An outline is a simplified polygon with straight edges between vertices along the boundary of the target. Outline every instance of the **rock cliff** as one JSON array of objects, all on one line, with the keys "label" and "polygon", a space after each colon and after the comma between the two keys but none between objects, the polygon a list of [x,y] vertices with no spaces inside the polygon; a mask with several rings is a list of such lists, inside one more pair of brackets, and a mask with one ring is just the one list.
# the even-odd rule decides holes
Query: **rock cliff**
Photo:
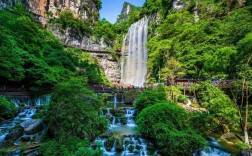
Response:
[{"label": "rock cliff", "polygon": [[131,4],[127,2],[124,2],[123,7],[121,13],[117,18],[117,21],[115,22],[119,23],[124,21],[128,19],[129,16],[132,11],[136,11],[141,9],[141,7],[138,7]]},{"label": "rock cliff", "polygon": [[[69,26],[63,29],[61,23],[57,23],[51,22],[55,19],[59,19],[61,14],[69,10],[73,16],[72,18],[77,20],[88,27],[90,29],[92,29],[92,25],[98,20],[99,16],[99,10],[101,7],[101,0],[21,0],[22,4],[24,4],[31,13],[33,13],[35,19],[54,34],[58,38],[59,38],[64,45],[68,46],[82,49],[84,51],[107,51],[111,47],[105,43],[103,38],[97,38],[88,33],[84,33]],[[92,54],[93,57],[98,58],[99,63],[104,70],[105,74],[111,82],[118,82],[120,79],[120,72],[118,64],[116,60],[113,60],[109,54],[105,54],[101,56],[100,54]],[[15,0],[0,0],[0,9],[8,9],[9,6],[13,6],[18,2]]]}]

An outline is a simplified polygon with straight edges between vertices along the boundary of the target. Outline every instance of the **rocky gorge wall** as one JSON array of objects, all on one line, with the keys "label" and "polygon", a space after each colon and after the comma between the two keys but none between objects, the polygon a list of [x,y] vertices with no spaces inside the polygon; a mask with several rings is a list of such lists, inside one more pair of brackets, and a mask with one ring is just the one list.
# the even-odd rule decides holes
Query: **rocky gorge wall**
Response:
[{"label": "rocky gorge wall", "polygon": [[99,63],[103,70],[105,74],[109,81],[113,83],[113,84],[117,84],[119,83],[121,78],[120,69],[118,61],[109,54],[101,53],[92,53],[91,56],[97,58]]}]

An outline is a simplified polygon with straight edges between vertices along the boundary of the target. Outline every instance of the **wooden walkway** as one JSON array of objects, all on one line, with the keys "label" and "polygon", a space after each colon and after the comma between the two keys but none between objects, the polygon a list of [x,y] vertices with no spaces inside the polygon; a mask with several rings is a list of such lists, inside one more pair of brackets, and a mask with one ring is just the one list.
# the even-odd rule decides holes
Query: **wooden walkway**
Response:
[{"label": "wooden walkway", "polygon": [[[135,91],[142,92],[146,90],[148,88],[153,88],[156,86],[140,87],[127,86],[125,87],[111,87],[103,85],[94,85],[89,87],[91,89],[97,93],[121,93]],[[23,86],[16,87],[12,87],[8,86],[0,85],[0,97],[1,95],[6,96],[32,96],[31,91],[30,93],[28,89]],[[222,89],[227,89],[231,87],[233,81],[231,80],[223,80],[221,81],[216,81],[212,82],[214,85]],[[194,83],[190,82],[184,82],[182,83],[176,83],[176,85],[178,85],[185,89],[189,89],[192,87]]]}]

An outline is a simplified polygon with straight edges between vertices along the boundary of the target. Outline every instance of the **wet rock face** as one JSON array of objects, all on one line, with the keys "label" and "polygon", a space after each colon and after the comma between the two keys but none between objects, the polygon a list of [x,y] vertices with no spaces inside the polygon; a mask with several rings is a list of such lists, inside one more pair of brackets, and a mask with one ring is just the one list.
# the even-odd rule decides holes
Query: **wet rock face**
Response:
[{"label": "wet rock face", "polygon": [[21,137],[23,135],[24,131],[23,127],[19,126],[18,126],[14,128],[13,128],[5,138],[5,139],[4,141],[0,143],[0,148],[3,147],[9,146],[13,145],[15,141]]},{"label": "wet rock face", "polygon": [[41,119],[31,119],[26,121],[25,120],[22,124],[21,122],[21,126],[24,128],[24,132],[27,134],[34,134],[42,131],[43,129],[43,124]]},{"label": "wet rock face", "polygon": [[103,39],[104,38],[98,39],[97,38],[90,36],[84,35],[80,33],[73,32],[70,28],[65,29],[67,30],[62,30],[59,25],[54,24],[50,24],[48,27],[48,28],[57,38],[61,40],[61,41],[64,45],[81,49],[88,51],[108,51],[108,45],[106,45]]},{"label": "wet rock face", "polygon": [[110,57],[110,54],[106,54],[92,53],[91,55],[96,58],[97,58],[100,65],[103,69],[106,76],[109,80],[110,82],[115,83],[115,84],[120,82],[120,76],[121,78],[120,72],[120,68],[118,63],[117,60],[113,59],[111,55]]},{"label": "wet rock face", "polygon": [[240,154],[237,156],[252,156],[252,149],[245,149],[247,150],[242,150]]}]

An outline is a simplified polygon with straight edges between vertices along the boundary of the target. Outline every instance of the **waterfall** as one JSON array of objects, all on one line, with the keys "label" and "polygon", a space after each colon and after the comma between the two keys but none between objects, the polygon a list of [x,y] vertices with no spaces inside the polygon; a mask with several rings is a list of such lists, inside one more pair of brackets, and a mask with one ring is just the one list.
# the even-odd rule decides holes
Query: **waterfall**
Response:
[{"label": "waterfall", "polygon": [[146,63],[148,58],[147,49],[145,45],[147,41],[148,31],[148,19],[149,18],[145,17],[139,21],[133,24],[129,29],[128,33],[124,38],[122,50],[121,71],[121,79],[120,83],[123,84],[128,84],[136,86],[142,86],[144,85],[147,72],[147,67]]},{"label": "waterfall", "polygon": [[116,110],[117,104],[117,93],[115,93],[114,96],[114,107]]},{"label": "waterfall", "polygon": [[192,104],[191,100],[189,98],[188,101],[186,105],[186,106],[190,107]]}]

